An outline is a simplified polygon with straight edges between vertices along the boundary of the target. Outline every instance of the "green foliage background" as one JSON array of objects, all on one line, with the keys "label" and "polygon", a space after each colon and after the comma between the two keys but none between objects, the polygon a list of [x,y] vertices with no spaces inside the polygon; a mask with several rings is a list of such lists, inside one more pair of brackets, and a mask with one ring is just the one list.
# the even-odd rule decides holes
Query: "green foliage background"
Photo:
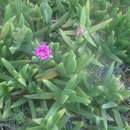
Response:
[{"label": "green foliage background", "polygon": [[[105,0],[28,0],[0,0],[0,123],[15,121],[15,127],[10,122],[8,126],[0,126],[5,129],[7,128],[21,130],[25,129],[28,130],[130,130],[129,122],[130,118],[127,119],[124,115],[129,112],[129,104],[124,104],[129,101],[130,92],[120,80],[120,76],[116,76],[113,74],[116,64],[123,63],[129,63],[130,48],[129,45],[130,38],[129,7],[130,3],[129,0],[119,0],[117,1]],[[54,54],[47,60],[40,60],[34,56],[34,50],[41,41],[46,41]],[[100,80],[95,79],[95,75],[92,74],[94,70],[92,68],[93,66],[97,68],[102,68],[107,67],[107,72],[101,77],[97,74]],[[81,35],[77,35],[78,32]],[[97,82],[93,83],[94,80]]]}]

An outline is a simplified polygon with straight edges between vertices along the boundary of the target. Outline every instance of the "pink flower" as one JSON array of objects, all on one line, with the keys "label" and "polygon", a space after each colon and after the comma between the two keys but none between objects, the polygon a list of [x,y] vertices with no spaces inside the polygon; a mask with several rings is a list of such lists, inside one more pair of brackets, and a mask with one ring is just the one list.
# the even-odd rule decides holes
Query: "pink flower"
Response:
[{"label": "pink flower", "polygon": [[85,32],[85,28],[81,25],[81,26],[77,28],[76,32],[76,36],[82,36],[84,33]]},{"label": "pink flower", "polygon": [[36,56],[40,59],[45,60],[43,59],[48,59],[49,57],[52,53],[52,51],[50,50],[48,45],[44,42],[41,43],[43,44],[41,44],[36,48],[34,52],[35,53],[35,57]]}]

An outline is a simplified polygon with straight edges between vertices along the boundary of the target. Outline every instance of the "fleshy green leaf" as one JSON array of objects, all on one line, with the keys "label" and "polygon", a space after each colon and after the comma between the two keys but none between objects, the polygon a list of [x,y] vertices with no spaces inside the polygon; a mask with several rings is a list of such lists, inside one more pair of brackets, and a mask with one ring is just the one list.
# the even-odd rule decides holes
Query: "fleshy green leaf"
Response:
[{"label": "fleshy green leaf", "polygon": [[18,73],[15,69],[6,59],[2,58],[1,57],[1,61],[10,74],[21,84],[25,86],[26,86],[26,83],[23,77],[22,78],[22,74],[21,76],[20,73]]}]

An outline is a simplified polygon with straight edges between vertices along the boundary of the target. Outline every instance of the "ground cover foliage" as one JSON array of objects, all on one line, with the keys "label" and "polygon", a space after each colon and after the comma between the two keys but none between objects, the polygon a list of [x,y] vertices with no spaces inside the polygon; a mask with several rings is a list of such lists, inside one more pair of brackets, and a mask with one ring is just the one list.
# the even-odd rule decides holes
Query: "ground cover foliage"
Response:
[{"label": "ground cover foliage", "polygon": [[[129,96],[130,98],[129,81],[129,73],[130,53],[130,8],[129,10],[130,0],[70,0],[0,0],[0,129],[3,130],[81,130],[130,130],[130,125]],[[34,52],[37,47],[43,42],[46,43],[51,51],[51,55],[45,59],[39,59]],[[122,68],[124,63],[127,67]],[[124,82],[128,80],[128,85]]]}]

